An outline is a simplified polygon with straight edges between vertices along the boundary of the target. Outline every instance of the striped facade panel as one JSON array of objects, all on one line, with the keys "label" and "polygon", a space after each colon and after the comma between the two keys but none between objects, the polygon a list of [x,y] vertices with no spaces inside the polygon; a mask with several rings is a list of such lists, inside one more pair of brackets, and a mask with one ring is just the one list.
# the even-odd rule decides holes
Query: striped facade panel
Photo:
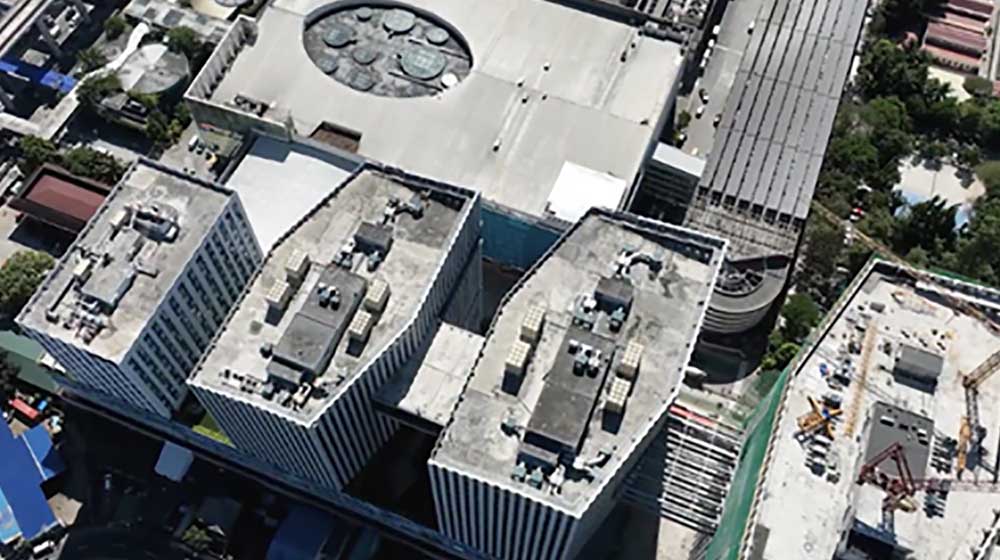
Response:
[{"label": "striped facade panel", "polygon": [[430,463],[429,467],[432,490],[436,507],[439,530],[450,538],[473,547],[490,556],[507,560],[559,560],[569,557],[570,534],[578,525],[578,519],[529,498],[491,484],[459,474],[449,469]]},{"label": "striped facade panel", "polygon": [[170,414],[169,410],[151,393],[150,389],[131,377],[127,371],[108,361],[48,335],[31,329],[25,329],[26,333],[40,344],[68,373],[76,382],[69,387],[76,393],[85,398],[88,392],[94,392],[109,396],[116,400],[116,405],[125,404],[166,417]]}]

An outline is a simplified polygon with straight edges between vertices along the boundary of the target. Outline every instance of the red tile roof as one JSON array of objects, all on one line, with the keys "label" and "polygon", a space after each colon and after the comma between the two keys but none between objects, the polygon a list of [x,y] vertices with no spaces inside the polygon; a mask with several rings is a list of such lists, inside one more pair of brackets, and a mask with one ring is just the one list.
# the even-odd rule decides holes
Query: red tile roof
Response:
[{"label": "red tile roof", "polygon": [[12,199],[9,204],[13,208],[43,222],[75,233],[82,229],[99,208],[110,188],[102,184],[75,176],[58,167],[44,166],[31,176],[18,196]]},{"label": "red tile roof", "polygon": [[987,39],[985,35],[938,21],[928,23],[925,42],[952,50],[958,50],[967,54],[978,56],[985,52],[987,45]]}]

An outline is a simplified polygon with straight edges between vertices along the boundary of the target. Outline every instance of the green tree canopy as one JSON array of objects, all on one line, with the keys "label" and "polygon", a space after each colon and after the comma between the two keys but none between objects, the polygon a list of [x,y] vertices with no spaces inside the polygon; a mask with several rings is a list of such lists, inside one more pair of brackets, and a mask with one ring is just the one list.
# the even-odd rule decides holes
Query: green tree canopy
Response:
[{"label": "green tree canopy", "polygon": [[110,184],[116,184],[124,174],[126,168],[121,162],[112,156],[86,147],[78,147],[66,152],[62,158],[62,165],[69,171],[74,174],[90,178]]},{"label": "green tree canopy", "polygon": [[189,27],[179,26],[170,29],[166,35],[168,47],[175,52],[182,53],[190,59],[194,59],[202,48],[201,42],[196,32]]},{"label": "green tree canopy", "polygon": [[11,318],[17,315],[43,280],[47,272],[54,264],[54,259],[48,254],[30,250],[15,251],[0,268],[0,310],[6,317]]},{"label": "green tree canopy", "polygon": [[990,96],[993,92],[993,82],[987,79],[977,76],[967,76],[963,83],[963,89],[971,95],[978,96]]},{"label": "green tree canopy", "polygon": [[782,329],[785,340],[798,343],[802,341],[819,321],[821,317],[821,310],[811,297],[803,293],[797,293],[790,296],[783,307],[781,312],[784,323]]},{"label": "green tree canopy", "polygon": [[902,218],[898,220],[894,232],[895,236],[894,247],[897,252],[905,254],[918,247],[924,249],[929,255],[938,256],[953,249],[956,241],[955,222],[957,210],[957,205],[948,206],[946,201],[938,197],[912,205]]},{"label": "green tree canopy", "polygon": [[24,136],[18,142],[18,150],[20,153],[20,161],[19,166],[22,172],[26,174],[30,174],[41,165],[47,163],[58,163],[59,159],[58,149],[54,143],[50,141],[39,137],[31,136]]},{"label": "green tree canopy", "polygon": [[983,184],[988,193],[992,195],[1000,195],[1000,161],[992,160],[980,164],[976,167],[975,172],[977,176]]},{"label": "green tree canopy", "polygon": [[82,104],[93,109],[99,106],[100,102],[109,96],[120,91],[123,88],[117,74],[112,73],[104,76],[94,76],[84,80],[78,87],[77,94]]},{"label": "green tree canopy", "polygon": [[104,31],[109,39],[114,39],[120,36],[128,27],[127,22],[120,15],[114,15],[107,19],[104,24]]}]

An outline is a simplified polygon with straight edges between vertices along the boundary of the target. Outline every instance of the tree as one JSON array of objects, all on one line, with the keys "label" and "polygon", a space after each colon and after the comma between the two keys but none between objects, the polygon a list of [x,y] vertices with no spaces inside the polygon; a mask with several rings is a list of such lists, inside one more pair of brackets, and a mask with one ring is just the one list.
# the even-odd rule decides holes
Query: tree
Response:
[{"label": "tree", "polygon": [[104,99],[115,93],[119,92],[122,88],[120,80],[116,74],[113,73],[102,76],[95,76],[85,80],[78,87],[78,96],[82,104],[92,109],[96,109]]},{"label": "tree", "polygon": [[15,251],[0,268],[0,310],[6,317],[11,318],[17,315],[30,298],[54,264],[54,259],[48,254],[30,250]]},{"label": "tree", "polygon": [[120,36],[128,27],[127,22],[120,15],[114,15],[107,19],[104,24],[104,30],[107,37],[112,40]]},{"label": "tree", "polygon": [[946,201],[938,197],[912,205],[902,218],[898,220],[895,230],[894,249],[901,254],[907,254],[913,249],[918,247],[923,249],[933,257],[953,249],[956,239],[955,224],[957,205],[948,206]]},{"label": "tree", "polygon": [[977,76],[967,76],[963,83],[963,88],[971,95],[976,96],[987,97],[993,95],[993,84],[990,80]]},{"label": "tree", "polygon": [[870,45],[864,52],[855,81],[863,97],[867,99],[895,96],[910,105],[911,98],[922,98],[927,89],[928,79],[928,57],[916,48],[900,48],[892,41],[881,39]]},{"label": "tree", "polygon": [[20,139],[18,143],[18,149],[21,155],[19,165],[21,171],[27,175],[31,173],[41,165],[47,163],[59,163],[59,157],[56,145],[49,140],[33,136],[25,136]]},{"label": "tree", "polygon": [[9,356],[6,351],[0,351],[0,402],[6,402],[14,397],[16,388],[15,382],[20,372],[20,368],[8,360]]},{"label": "tree", "polygon": [[1000,195],[1000,161],[992,160],[979,164],[975,169],[975,173],[984,186],[988,194],[993,195]]},{"label": "tree", "polygon": [[212,536],[205,530],[196,523],[189,526],[182,536],[182,541],[196,551],[207,551],[213,542]]},{"label": "tree", "polygon": [[87,147],[79,147],[66,152],[62,159],[64,168],[74,174],[90,178],[110,184],[115,184],[120,180],[126,169],[124,165],[114,157]]},{"label": "tree", "polygon": [[171,50],[186,55],[189,60],[193,60],[202,48],[201,43],[195,31],[188,27],[183,26],[179,26],[170,29],[166,34],[167,44]]},{"label": "tree", "polygon": [[676,128],[678,131],[682,131],[688,127],[692,119],[692,116],[690,112],[685,110],[683,110],[678,113],[676,120]]},{"label": "tree", "polygon": [[77,56],[78,62],[82,65],[84,73],[92,71],[105,65],[108,61],[105,55],[98,49],[91,47],[79,52]]},{"label": "tree", "polygon": [[782,329],[785,340],[798,343],[802,341],[819,321],[821,317],[820,307],[807,294],[797,293],[790,296],[783,307],[781,312],[784,322]]}]

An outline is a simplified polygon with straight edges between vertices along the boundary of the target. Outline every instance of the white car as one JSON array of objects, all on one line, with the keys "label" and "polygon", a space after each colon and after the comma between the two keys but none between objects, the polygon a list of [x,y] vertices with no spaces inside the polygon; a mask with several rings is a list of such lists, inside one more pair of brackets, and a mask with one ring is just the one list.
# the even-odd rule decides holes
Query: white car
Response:
[{"label": "white car", "polygon": [[705,112],[705,105],[700,105],[696,110],[695,114],[696,118],[701,118]]},{"label": "white car", "polygon": [[751,34],[754,30],[756,21],[752,20],[749,24],[747,30],[747,32]]}]

